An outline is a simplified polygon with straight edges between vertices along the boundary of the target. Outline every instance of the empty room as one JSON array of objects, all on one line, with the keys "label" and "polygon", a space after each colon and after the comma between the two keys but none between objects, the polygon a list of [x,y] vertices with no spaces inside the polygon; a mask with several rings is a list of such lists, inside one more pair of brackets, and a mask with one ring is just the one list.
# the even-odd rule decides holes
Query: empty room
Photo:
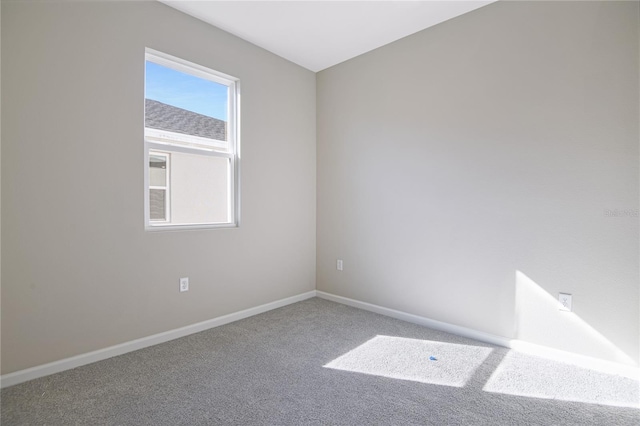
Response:
[{"label": "empty room", "polygon": [[344,1],[1,0],[0,240],[0,424],[18,425],[640,425],[640,2],[634,1]]}]

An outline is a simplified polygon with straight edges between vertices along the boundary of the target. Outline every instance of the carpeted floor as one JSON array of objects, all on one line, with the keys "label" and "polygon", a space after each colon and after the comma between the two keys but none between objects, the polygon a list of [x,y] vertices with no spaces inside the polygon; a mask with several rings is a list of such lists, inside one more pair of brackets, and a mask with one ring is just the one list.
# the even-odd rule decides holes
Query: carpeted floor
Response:
[{"label": "carpeted floor", "polygon": [[4,389],[1,393],[1,425],[426,425],[640,425],[639,381],[596,372],[518,353],[327,301],[315,298],[230,324],[135,352]]}]

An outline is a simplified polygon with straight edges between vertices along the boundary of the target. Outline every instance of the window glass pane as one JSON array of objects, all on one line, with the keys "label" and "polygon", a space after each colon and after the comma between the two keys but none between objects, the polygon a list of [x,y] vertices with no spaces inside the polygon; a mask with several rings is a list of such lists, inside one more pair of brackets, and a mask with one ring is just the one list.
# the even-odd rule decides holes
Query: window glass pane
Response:
[{"label": "window glass pane", "polygon": [[154,155],[149,155],[149,178],[150,186],[158,186],[165,187],[167,183],[166,181],[167,167],[167,163],[166,156]]},{"label": "window glass pane", "polygon": [[[159,131],[166,131],[194,137],[222,141],[228,141],[227,132],[229,87],[203,78],[198,77],[163,66],[150,61],[146,61],[145,96],[145,127]],[[181,141],[173,139],[174,144]]]},{"label": "window glass pane", "polygon": [[166,220],[166,189],[150,189],[149,192],[150,220],[155,221],[162,221]]},{"label": "window glass pane", "polygon": [[145,115],[144,141],[148,162],[145,208],[147,229],[188,225],[194,227],[201,225],[215,227],[237,226],[238,189],[236,168],[239,163],[239,148],[236,129],[239,115],[238,104],[238,80],[225,74],[147,48],[145,55]]}]

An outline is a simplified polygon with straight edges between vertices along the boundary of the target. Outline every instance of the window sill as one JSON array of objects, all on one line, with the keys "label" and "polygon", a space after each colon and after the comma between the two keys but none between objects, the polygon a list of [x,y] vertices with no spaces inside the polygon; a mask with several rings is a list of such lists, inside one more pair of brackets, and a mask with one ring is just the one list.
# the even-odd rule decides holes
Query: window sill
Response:
[{"label": "window sill", "polygon": [[233,223],[224,223],[220,224],[195,224],[173,225],[145,225],[145,231],[155,232],[159,232],[182,231],[199,230],[222,229],[232,229],[239,228],[239,224]]}]

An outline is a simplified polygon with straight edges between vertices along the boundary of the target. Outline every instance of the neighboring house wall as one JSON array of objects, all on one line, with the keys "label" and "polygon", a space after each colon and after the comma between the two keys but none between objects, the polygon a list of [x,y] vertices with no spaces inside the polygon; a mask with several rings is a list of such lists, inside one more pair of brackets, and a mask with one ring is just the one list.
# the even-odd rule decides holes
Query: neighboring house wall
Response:
[{"label": "neighboring house wall", "polygon": [[[640,348],[638,193],[638,99],[638,2],[497,2],[318,73],[318,223],[317,289],[331,293],[499,335],[637,366]],[[555,301],[559,291],[573,293],[573,313],[559,312]],[[336,258],[344,259],[344,272],[336,271]],[[617,216],[606,213],[617,209],[623,213]]]},{"label": "neighboring house wall", "polygon": [[171,224],[190,223],[217,223],[229,221],[226,208],[227,203],[214,202],[217,200],[224,200],[229,196],[228,185],[229,181],[228,176],[228,158],[199,156],[172,152],[171,156],[170,195]]},{"label": "neighboring house wall", "polygon": [[[157,2],[2,2],[2,370],[3,374],[144,337],[313,290],[315,285],[315,74],[251,44]],[[241,226],[236,229],[161,232],[144,230],[144,64],[145,46],[239,78],[243,97],[242,124]],[[190,277],[190,291],[179,294],[179,277]]]}]

